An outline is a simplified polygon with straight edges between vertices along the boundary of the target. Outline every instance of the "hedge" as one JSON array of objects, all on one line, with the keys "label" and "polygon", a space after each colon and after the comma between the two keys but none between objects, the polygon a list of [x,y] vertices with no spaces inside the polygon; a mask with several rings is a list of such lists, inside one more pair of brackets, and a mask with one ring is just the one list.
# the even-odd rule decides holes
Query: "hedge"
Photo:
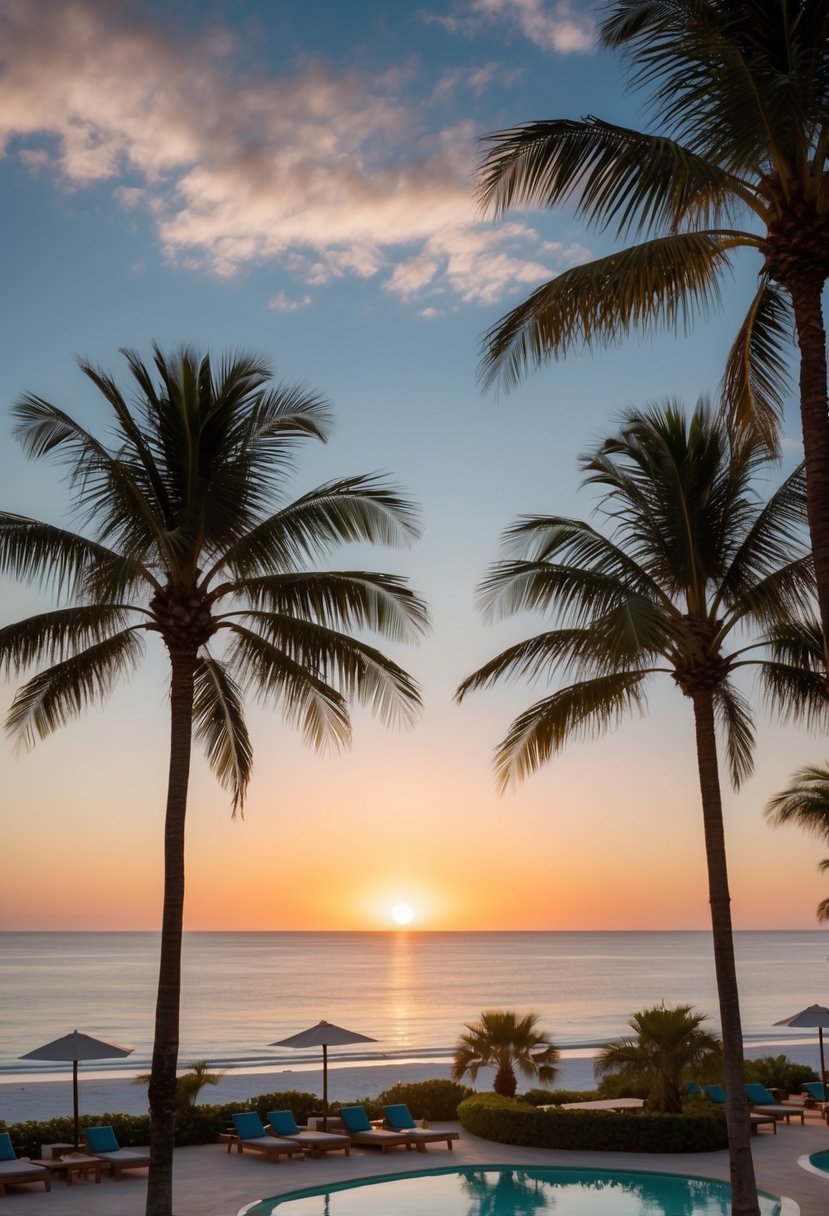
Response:
[{"label": "hedge", "polygon": [[502,1143],[549,1149],[649,1153],[682,1153],[715,1151],[727,1148],[727,1131],[724,1111],[691,1112],[675,1115],[643,1112],[629,1113],[595,1110],[540,1109],[519,1100],[487,1094],[471,1096],[459,1105],[458,1118],[465,1129],[482,1138]]},{"label": "hedge", "polygon": [[[184,1146],[212,1143],[232,1122],[232,1113],[256,1110],[264,1122],[270,1110],[290,1109],[300,1125],[321,1112],[321,1099],[315,1094],[291,1090],[257,1095],[243,1102],[229,1102],[219,1105],[197,1105],[192,1111],[176,1116],[176,1145]],[[441,1121],[457,1119],[458,1104],[475,1091],[447,1080],[433,1080],[405,1085],[396,1085],[375,1098],[353,1099],[355,1103],[363,1104],[370,1118],[382,1118],[384,1104],[407,1103],[414,1117]],[[38,1157],[42,1143],[72,1143],[74,1132],[73,1120],[68,1116],[45,1121],[29,1121],[6,1125],[0,1119],[0,1129],[8,1132],[18,1155]],[[150,1138],[150,1115],[105,1114],[81,1117],[81,1126],[112,1125],[121,1147],[146,1146]],[[329,1108],[332,1114],[349,1102],[332,1102]]]}]

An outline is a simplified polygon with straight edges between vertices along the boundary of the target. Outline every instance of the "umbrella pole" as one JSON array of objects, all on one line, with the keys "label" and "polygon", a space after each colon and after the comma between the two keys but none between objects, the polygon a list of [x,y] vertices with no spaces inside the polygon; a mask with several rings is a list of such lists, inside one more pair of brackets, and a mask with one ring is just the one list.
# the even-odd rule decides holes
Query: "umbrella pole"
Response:
[{"label": "umbrella pole", "polygon": [[327,1075],[327,1045],[323,1044],[323,1131],[327,1132],[328,1128],[328,1098]]},{"label": "umbrella pole", "polygon": [[74,1147],[76,1151],[79,1147],[79,1111],[78,1088],[78,1061],[73,1059],[73,1100],[74,1122]]},{"label": "umbrella pole", "polygon": [[821,1081],[824,1087],[824,1095],[825,1097],[827,1081],[824,1057],[824,1045],[822,1027],[818,1027],[819,1033],[819,1046],[820,1054],[821,1076]]}]

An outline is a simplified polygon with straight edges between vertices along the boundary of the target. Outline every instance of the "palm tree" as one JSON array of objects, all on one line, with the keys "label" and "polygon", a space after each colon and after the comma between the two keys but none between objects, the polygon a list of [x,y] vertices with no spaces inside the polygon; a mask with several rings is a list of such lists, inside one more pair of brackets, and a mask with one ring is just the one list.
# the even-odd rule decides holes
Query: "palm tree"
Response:
[{"label": "palm tree", "polygon": [[493,1088],[497,1094],[514,1098],[517,1086],[515,1068],[526,1078],[536,1078],[543,1082],[552,1082],[558,1072],[559,1051],[544,1033],[538,1030],[539,1017],[536,1013],[519,1014],[513,1010],[492,1010],[483,1012],[479,1022],[466,1024],[466,1033],[460,1035],[455,1052],[452,1076],[458,1082],[468,1073],[474,1082],[481,1067],[494,1067],[496,1071]]},{"label": "palm tree", "polygon": [[[186,1072],[177,1078],[176,1102],[176,1114],[181,1115],[189,1114],[195,1109],[200,1091],[205,1085],[217,1085],[225,1074],[225,1070],[211,1071],[207,1060],[199,1060],[192,1063]],[[151,1073],[137,1075],[133,1080],[134,1085],[148,1085],[151,1080]]]},{"label": "palm tree", "polygon": [[[295,448],[305,438],[325,439],[329,415],[324,401],[304,388],[269,383],[272,374],[265,360],[241,354],[226,358],[216,370],[207,356],[185,347],[169,357],[154,346],[156,378],[133,351],[124,350],[136,395],[131,407],[113,379],[87,362],[79,364],[111,409],[109,445],[53,404],[28,394],[15,405],[16,435],[29,458],[57,457],[68,467],[74,505],[84,530],[79,532],[5,512],[0,513],[0,571],[52,587],[61,606],[0,629],[0,663],[7,671],[40,668],[15,694],[6,728],[24,747],[49,734],[110,692],[141,661],[146,637],[163,643],[170,666],[170,747],[165,829],[164,895],[158,991],[150,1088],[151,1156],[147,1216],[171,1216],[184,876],[184,835],[192,738],[202,744],[215,777],[231,794],[234,814],[243,804],[252,769],[252,746],[242,710],[246,691],[277,705],[315,748],[349,742],[349,703],[356,699],[388,721],[411,719],[420,705],[416,684],[399,666],[352,632],[375,631],[394,640],[417,638],[427,626],[427,609],[399,577],[380,573],[318,569],[317,562],[345,541],[399,543],[417,535],[415,508],[390,485],[370,475],[331,481],[292,501],[285,495]],[[220,635],[228,641],[223,652],[215,651]]]},{"label": "palm tree", "polygon": [[[771,798],[765,809],[765,814],[774,827],[791,823],[829,843],[829,767],[806,766],[795,772],[790,787]],[[816,915],[819,922],[829,922],[829,897],[817,904]],[[822,860],[818,866],[819,872],[829,871],[829,858]]]},{"label": "palm tree", "polygon": [[537,289],[484,335],[483,378],[513,383],[528,370],[581,344],[588,348],[615,341],[635,326],[646,331],[688,323],[695,311],[707,312],[719,302],[719,282],[731,267],[732,250],[747,248],[759,255],[759,283],[728,359],[722,400],[744,425],[754,425],[774,451],[777,423],[788,383],[786,352],[793,321],[800,353],[800,404],[808,493],[808,512],[824,637],[829,638],[829,428],[825,331],[821,300],[829,264],[829,7],[819,0],[689,0],[611,0],[599,31],[604,46],[621,51],[634,87],[650,89],[649,108],[660,133],[633,130],[594,117],[531,122],[491,134],[480,172],[480,196],[485,207],[500,216],[511,206],[575,204],[576,214],[590,225],[639,241],[615,254],[572,268]]},{"label": "palm tree", "polygon": [[625,1085],[648,1089],[648,1109],[678,1114],[682,1108],[682,1085],[685,1080],[714,1078],[722,1068],[721,1044],[717,1038],[701,1028],[707,1016],[688,1005],[666,1007],[664,1003],[635,1013],[628,1022],[635,1034],[610,1043],[598,1053],[594,1065],[596,1077],[614,1076]]},{"label": "palm tree", "polygon": [[[472,691],[510,678],[551,679],[560,671],[567,681],[517,717],[496,751],[496,772],[501,789],[535,772],[576,735],[600,734],[631,710],[645,711],[647,681],[655,674],[667,674],[692,704],[705,836],[715,963],[723,1038],[735,1214],[758,1213],[746,1105],[742,1097],[742,1038],[733,945],[717,746],[717,725],[722,732],[734,787],[751,772],[754,739],[749,704],[732,679],[739,667],[763,661],[762,637],[752,642],[750,631],[785,627],[813,590],[813,567],[803,538],[804,492],[802,468],[793,473],[764,505],[753,492],[752,481],[771,458],[751,434],[738,434],[701,401],[689,420],[675,404],[626,413],[621,430],[582,461],[586,483],[604,487],[603,505],[613,533],[609,537],[582,520],[554,517],[521,517],[505,534],[506,557],[495,564],[479,589],[480,606],[490,618],[506,617],[529,608],[551,613],[556,626],[508,648],[466,679],[456,694],[459,701]],[[807,680],[782,650],[774,663],[769,659],[768,695],[774,708],[783,708],[790,684],[799,680],[805,700],[790,707],[791,714],[820,714],[824,704],[821,680],[807,697]]]}]

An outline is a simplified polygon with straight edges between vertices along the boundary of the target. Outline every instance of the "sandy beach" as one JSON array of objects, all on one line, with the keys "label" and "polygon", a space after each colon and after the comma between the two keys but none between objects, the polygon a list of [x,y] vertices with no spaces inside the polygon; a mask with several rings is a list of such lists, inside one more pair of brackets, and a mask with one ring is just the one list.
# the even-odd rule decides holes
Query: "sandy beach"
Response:
[{"label": "sandy beach", "polygon": [[[375,1096],[399,1081],[414,1082],[450,1077],[450,1064],[396,1061],[392,1064],[367,1064],[344,1066],[329,1063],[329,1099],[342,1102]],[[18,1077],[0,1083],[0,1118],[9,1123],[60,1117],[71,1113],[71,1071],[67,1070],[65,1078],[22,1080]],[[308,1065],[280,1071],[227,1071],[217,1086],[207,1086],[201,1092],[201,1102],[208,1104],[244,1100],[263,1093],[291,1090],[322,1094],[321,1065]],[[82,1067],[79,1073],[79,1099],[82,1116],[108,1113],[147,1114],[147,1088],[133,1084],[130,1076],[120,1073],[85,1076]],[[592,1061],[588,1056],[562,1060],[557,1087],[583,1089],[593,1087]],[[491,1089],[490,1070],[481,1069],[475,1089]]]},{"label": "sandy beach", "polygon": [[[329,1100],[344,1102],[375,1096],[400,1081],[408,1083],[450,1078],[451,1062],[397,1060],[393,1063],[369,1062],[342,1065],[329,1061]],[[265,1093],[294,1090],[322,1095],[322,1072],[320,1063],[310,1063],[283,1070],[228,1070],[216,1086],[206,1086],[199,1099],[205,1104],[240,1101]],[[49,1079],[22,1079],[18,1077],[0,1082],[0,1119],[10,1123],[64,1116],[71,1114],[71,1071],[67,1069],[65,1077],[53,1073]],[[110,1113],[147,1114],[147,1088],[133,1084],[130,1073],[114,1072],[104,1075],[91,1069],[85,1074],[82,1066],[79,1073],[80,1110],[84,1116]],[[583,1090],[595,1087],[592,1055],[581,1053],[562,1057],[554,1088]],[[799,1044],[785,1050],[790,1058],[815,1065],[815,1048]],[[481,1069],[474,1088],[485,1091],[492,1088],[493,1070]],[[754,1056],[777,1055],[780,1049],[765,1047],[751,1051]]]}]

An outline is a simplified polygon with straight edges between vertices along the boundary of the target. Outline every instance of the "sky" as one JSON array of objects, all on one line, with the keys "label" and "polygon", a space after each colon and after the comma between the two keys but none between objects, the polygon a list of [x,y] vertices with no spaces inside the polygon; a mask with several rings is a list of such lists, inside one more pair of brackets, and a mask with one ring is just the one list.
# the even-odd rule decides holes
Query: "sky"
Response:
[{"label": "sky", "polygon": [[[474,174],[485,134],[532,118],[597,116],[641,126],[643,99],[628,92],[618,63],[595,45],[595,6],[580,0],[232,0],[137,3],[119,0],[0,0],[0,189],[3,205],[0,391],[0,502],[5,510],[66,522],[69,498],[55,465],[27,463],[11,434],[10,407],[26,391],[47,398],[95,428],[105,425],[104,405],[76,367],[80,355],[127,381],[120,349],[195,345],[216,355],[243,349],[267,356],[278,379],[312,387],[330,400],[336,422],[330,443],[302,449],[295,492],[344,474],[384,472],[422,504],[423,536],[409,551],[372,551],[373,567],[404,574],[431,605],[433,632],[418,648],[387,648],[420,682],[425,710],[412,730],[393,730],[356,711],[352,749],[320,758],[267,707],[249,707],[256,763],[244,818],[236,817],[199,756],[194,760],[188,817],[186,929],[388,930],[394,904],[410,905],[412,930],[707,928],[707,891],[691,709],[670,680],[653,684],[647,713],[595,742],[574,742],[548,767],[506,795],[496,793],[491,754],[513,718],[540,690],[509,685],[453,704],[458,682],[506,645],[539,629],[538,618],[484,624],[473,591],[497,553],[500,532],[521,513],[589,515],[597,501],[579,486],[578,457],[612,431],[622,410],[671,396],[689,405],[717,388],[727,350],[760,268],[747,257],[724,288],[722,312],[692,328],[548,365],[508,395],[483,394],[476,375],[481,334],[539,282],[613,248],[609,234],[586,229],[570,211],[515,211],[495,222],[475,206]],[[4,873],[0,894],[0,929],[156,929],[160,922],[163,811],[167,756],[167,688],[163,654],[150,650],[140,673],[97,708],[24,755],[0,738]],[[792,828],[771,831],[761,815],[765,803],[801,765],[826,759],[821,739],[771,721],[759,707],[756,773],[736,795],[724,784],[734,923],[737,928],[816,928],[814,907],[827,893],[819,844]],[[45,605],[39,590],[4,582],[0,615],[9,623]],[[795,404],[785,414],[781,478],[801,457]],[[7,706],[16,684],[0,687]]]}]

